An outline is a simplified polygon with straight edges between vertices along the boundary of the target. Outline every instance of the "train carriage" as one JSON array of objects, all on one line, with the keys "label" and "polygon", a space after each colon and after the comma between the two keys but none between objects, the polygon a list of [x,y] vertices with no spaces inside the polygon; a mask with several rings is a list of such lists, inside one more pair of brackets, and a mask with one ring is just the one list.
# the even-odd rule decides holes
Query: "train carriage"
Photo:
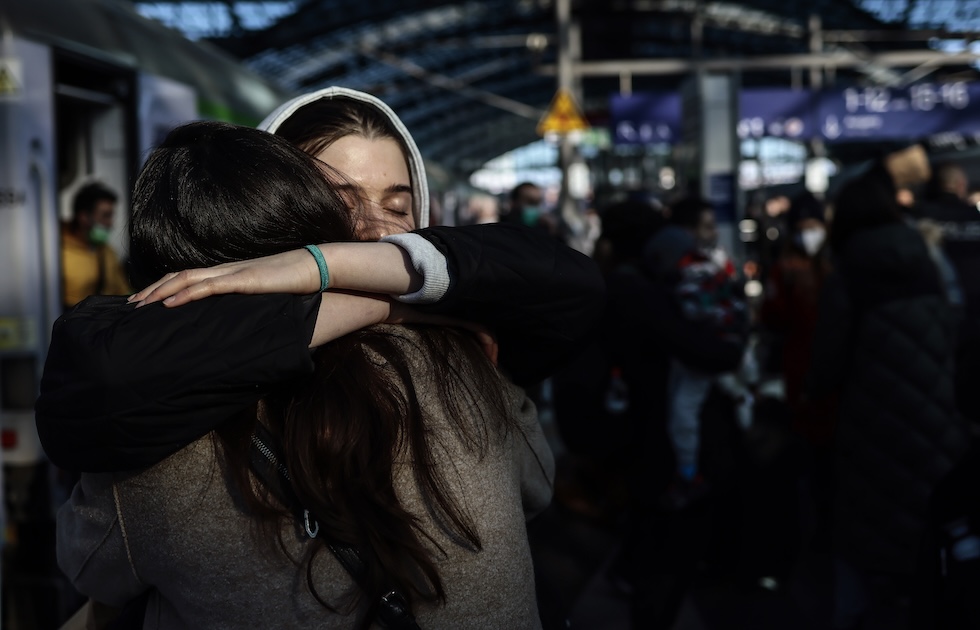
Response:
[{"label": "train carriage", "polygon": [[[289,96],[214,47],[185,39],[182,35],[139,15],[128,6],[113,0],[35,0],[0,4],[0,298],[0,425],[2,429],[3,515],[5,537],[2,614],[4,627],[50,627],[72,604],[67,586],[52,571],[50,579],[24,581],[17,558],[35,559],[49,556],[54,543],[39,523],[48,523],[65,493],[45,461],[34,426],[33,409],[52,324],[64,309],[61,291],[60,223],[69,217],[72,196],[80,186],[96,178],[119,193],[116,225],[110,244],[119,253],[126,254],[130,188],[144,155],[177,123],[204,117],[254,125]],[[29,611],[22,603],[35,602]]]}]

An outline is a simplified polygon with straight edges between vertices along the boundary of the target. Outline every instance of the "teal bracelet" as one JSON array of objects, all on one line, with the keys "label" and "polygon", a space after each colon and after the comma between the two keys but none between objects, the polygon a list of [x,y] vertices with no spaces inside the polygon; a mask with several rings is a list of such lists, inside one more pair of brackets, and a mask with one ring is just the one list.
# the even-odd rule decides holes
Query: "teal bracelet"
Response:
[{"label": "teal bracelet", "polygon": [[327,265],[324,257],[318,246],[314,245],[306,245],[305,249],[311,253],[316,261],[317,266],[319,270],[320,280],[320,292],[324,291],[328,288],[329,280],[329,275]]}]

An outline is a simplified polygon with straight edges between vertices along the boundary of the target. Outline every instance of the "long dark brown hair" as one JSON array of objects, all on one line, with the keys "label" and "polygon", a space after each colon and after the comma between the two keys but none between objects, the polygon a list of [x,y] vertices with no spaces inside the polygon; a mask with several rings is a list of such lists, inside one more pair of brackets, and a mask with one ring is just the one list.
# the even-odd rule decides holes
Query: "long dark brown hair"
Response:
[{"label": "long dark brown hair", "polygon": [[[330,610],[360,611],[360,622],[365,628],[375,619],[379,599],[394,586],[413,604],[446,600],[435,557],[442,551],[398,498],[392,475],[398,454],[407,455],[430,516],[454,543],[475,552],[482,548],[476,525],[452,494],[441,474],[428,440],[426,416],[418,401],[419,386],[432,387],[461,443],[480,455],[518,426],[505,411],[499,376],[470,335],[448,328],[428,328],[419,334],[397,327],[374,327],[351,334],[314,351],[315,371],[309,378],[268,394],[260,404],[269,427],[280,436],[296,494],[304,506],[319,517],[323,531],[302,561],[311,593]],[[172,271],[245,259],[295,249],[305,244],[354,239],[354,219],[345,199],[306,154],[283,139],[261,131],[222,123],[198,122],[175,129],[149,158],[135,186],[131,235],[134,265],[148,281]],[[293,516],[251,480],[248,467],[249,440],[258,415],[255,409],[217,430],[218,449],[260,531],[280,535]],[[316,591],[312,567],[315,556],[323,551],[325,538],[359,546],[367,566],[367,577],[345,602],[327,602]]]}]

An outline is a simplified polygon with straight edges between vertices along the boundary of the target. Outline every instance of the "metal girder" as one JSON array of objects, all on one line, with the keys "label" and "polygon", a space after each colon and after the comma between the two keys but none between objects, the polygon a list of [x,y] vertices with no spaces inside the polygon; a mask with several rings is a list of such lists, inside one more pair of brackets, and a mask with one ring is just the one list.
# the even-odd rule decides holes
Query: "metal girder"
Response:
[{"label": "metal girder", "polygon": [[961,39],[965,36],[980,36],[980,32],[968,30],[960,31],[953,31],[942,29],[871,30],[863,29],[856,29],[854,30],[826,30],[821,33],[825,42],[833,42],[921,42],[936,39]]},{"label": "metal girder", "polygon": [[469,1],[447,4],[413,13],[404,13],[392,18],[372,23],[362,23],[342,29],[333,29],[326,35],[321,31],[299,40],[293,39],[279,48],[274,42],[267,42],[265,52],[249,57],[246,62],[255,70],[275,76],[288,87],[309,85],[314,82],[313,77],[327,73],[334,67],[341,66],[351,57],[366,51],[382,50],[389,53],[401,50],[413,51],[424,50],[432,38],[459,37],[460,33],[470,32],[484,35],[504,25],[513,26],[520,24],[506,24],[514,15],[513,3],[499,1],[493,2]]},{"label": "metal girder", "polygon": [[805,37],[805,28],[799,21],[788,19],[772,13],[748,7],[744,4],[724,2],[705,2],[701,0],[631,0],[627,2],[613,2],[611,8],[627,7],[633,11],[648,12],[682,13],[699,16],[703,21],[703,25],[717,28],[734,29],[758,35],[777,35],[789,37]]},{"label": "metal girder", "polygon": [[364,25],[328,35],[320,35],[291,45],[281,50],[271,50],[248,59],[247,63],[256,70],[277,76],[286,87],[306,85],[310,76],[323,73],[332,67],[343,64],[352,56],[359,55],[361,50],[382,49],[395,44],[422,39],[439,32],[451,33],[469,23],[475,24],[486,18],[487,8],[480,2],[473,1],[430,9],[419,13],[399,16],[376,24]]},{"label": "metal girder", "polygon": [[[402,118],[410,129],[424,120],[436,120],[436,116],[442,116],[449,112],[455,112],[464,100],[460,98],[446,98],[450,96],[444,93],[434,94],[434,98],[423,101],[412,98],[404,103],[409,109]],[[529,91],[533,89],[541,82],[541,78],[529,73],[524,74],[515,74],[487,84],[485,88],[495,93],[500,94],[520,95],[522,102],[537,102],[546,103],[548,97],[539,101],[528,99]],[[399,102],[396,95],[395,102]]]},{"label": "metal girder", "polygon": [[468,175],[490,160],[516,148],[526,145],[541,139],[529,125],[523,128],[504,123],[505,124],[488,124],[485,133],[468,138],[455,149],[439,153],[438,157],[439,163],[452,165],[452,170],[463,173]]},{"label": "metal girder", "polygon": [[[445,123],[441,126],[442,132],[437,134],[423,133],[422,138],[417,139],[421,151],[423,146],[434,157],[438,154],[445,152],[447,147],[458,147],[461,143],[465,143],[477,130],[482,129],[488,120],[493,120],[503,115],[494,117],[497,113],[482,106],[462,110],[445,118]],[[446,130],[452,130],[451,134]]]},{"label": "metal girder", "polygon": [[[479,117],[488,111],[483,107],[466,107],[467,103],[457,98],[453,98],[438,106],[429,108],[429,115],[423,118],[410,110],[405,112],[406,125],[419,140],[426,141],[430,135],[441,138],[445,136],[445,128],[449,125],[465,127],[479,121]],[[519,94],[530,102],[547,103],[553,95],[554,85],[548,81],[545,88],[540,79],[532,75],[516,75],[505,81],[492,86],[495,91],[506,94]],[[479,110],[480,114],[473,114]]]},{"label": "metal girder", "polygon": [[488,161],[508,151],[540,139],[535,132],[533,126],[528,121],[507,117],[506,121],[494,120],[464,129],[458,134],[458,142],[430,151],[431,158],[454,172],[469,174]]},{"label": "metal girder", "polygon": [[[708,71],[743,71],[785,69],[814,66],[841,68],[865,66],[871,64],[884,67],[912,67],[927,63],[935,65],[968,65],[980,61],[980,53],[966,52],[952,54],[922,50],[901,50],[903,51],[874,52],[863,58],[850,51],[837,51],[817,53],[760,56],[744,58],[704,59],[665,59],[586,61],[576,63],[572,70],[573,74],[583,77],[596,76],[621,76],[624,72],[637,75],[682,74],[701,70]],[[539,69],[540,74],[551,76],[556,73],[555,65],[541,65]]]},{"label": "metal girder", "polygon": [[543,110],[492,92],[475,87],[464,81],[433,72],[427,70],[409,60],[393,55],[379,51],[371,51],[364,54],[384,63],[395,67],[405,73],[431,85],[464,97],[508,112],[526,118],[537,120],[544,114]]}]

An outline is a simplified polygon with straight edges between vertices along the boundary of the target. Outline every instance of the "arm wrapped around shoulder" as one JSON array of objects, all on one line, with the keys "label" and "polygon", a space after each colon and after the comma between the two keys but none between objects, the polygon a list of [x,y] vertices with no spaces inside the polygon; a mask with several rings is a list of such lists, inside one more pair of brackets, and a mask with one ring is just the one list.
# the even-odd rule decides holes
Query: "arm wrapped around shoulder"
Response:
[{"label": "arm wrapped around shoulder", "polygon": [[583,348],[584,340],[598,323],[604,309],[605,285],[599,268],[590,258],[543,233],[518,225],[500,223],[457,227],[435,227],[417,231],[447,257],[451,284],[444,298],[437,303],[417,308],[483,324],[496,335],[500,346],[500,366],[517,384],[528,385],[541,381],[572,360]]},{"label": "arm wrapped around shoulder", "polygon": [[144,467],[157,462],[210,431],[231,416],[250,407],[273,385],[312,372],[313,365],[308,348],[320,302],[320,295],[298,296],[277,294],[262,296],[222,295],[169,310],[158,303],[137,309],[118,297],[91,297],[55,322],[36,407],[36,423],[43,446],[51,461],[62,469],[87,472],[119,471]]}]

